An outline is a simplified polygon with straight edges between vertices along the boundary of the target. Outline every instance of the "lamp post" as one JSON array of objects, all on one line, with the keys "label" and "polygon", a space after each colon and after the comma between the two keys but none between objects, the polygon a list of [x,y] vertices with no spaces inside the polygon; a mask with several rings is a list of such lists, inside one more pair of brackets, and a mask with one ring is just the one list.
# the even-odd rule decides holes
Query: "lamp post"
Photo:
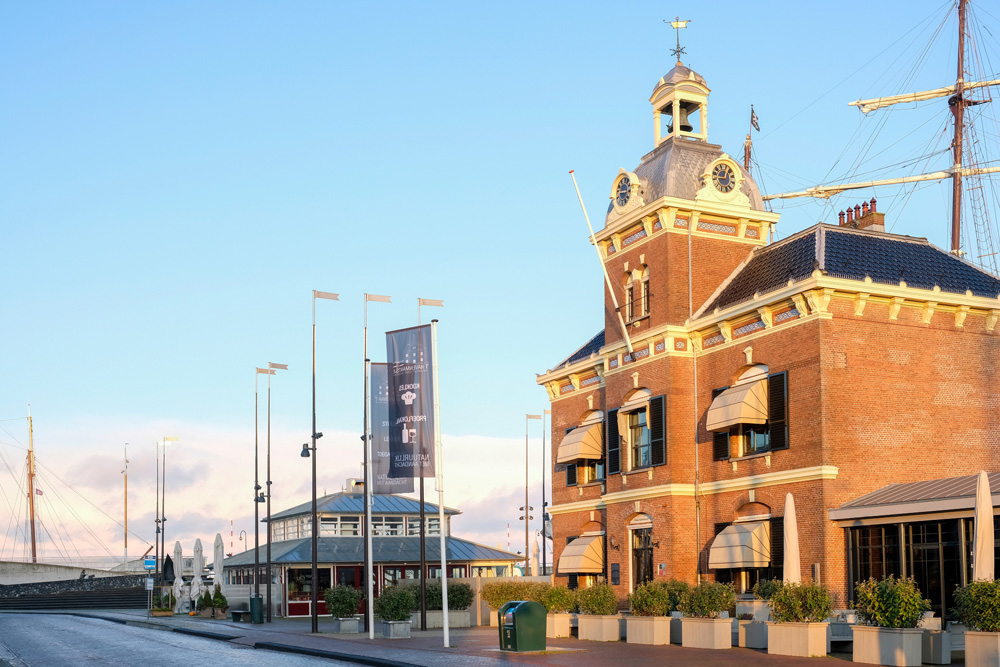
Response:
[{"label": "lamp post", "polygon": [[546,488],[545,483],[545,475],[547,468],[546,434],[545,421],[545,416],[551,415],[551,410],[543,410],[542,429],[542,465],[541,469],[542,479],[542,503],[541,507],[542,515],[542,531],[541,529],[542,556],[541,575],[546,576],[547,572],[547,563],[546,528],[549,517],[547,513]]},{"label": "lamp post", "polygon": [[525,577],[530,570],[529,528],[529,521],[533,518],[530,515],[531,508],[529,504],[528,489],[529,478],[528,435],[528,424],[529,420],[542,420],[542,415],[526,414],[525,445],[525,502],[523,518],[525,522]]},{"label": "lamp post", "polygon": [[266,621],[271,623],[271,596],[272,592],[271,579],[271,532],[271,485],[270,458],[271,404],[271,376],[275,374],[275,370],[288,370],[287,364],[269,362],[268,368],[271,372],[268,376],[267,436],[266,473],[266,520],[268,532],[267,536],[266,557],[267,562],[266,575]]},{"label": "lamp post", "polygon": [[[254,588],[254,593],[252,597],[260,601],[259,545],[259,504],[265,501],[259,482],[259,440],[258,417],[258,376],[262,374],[271,375],[276,372],[272,369],[256,368],[255,383],[255,433],[254,466],[255,470],[254,491],[254,507],[255,547],[253,580]],[[254,622],[253,605],[251,605],[251,622]]]},{"label": "lamp post", "polygon": [[323,433],[317,432],[316,421],[316,298],[339,301],[339,294],[313,290],[312,309],[312,423],[311,436],[312,448],[303,445],[302,457],[308,457],[312,451],[312,507],[311,580],[311,633],[318,633],[318,546],[319,528],[317,505],[317,471],[316,440],[321,437]]},{"label": "lamp post", "polygon": [[248,544],[246,538],[246,532],[245,530],[241,530],[239,540],[244,543],[244,551],[246,551],[248,547]]},{"label": "lamp post", "polygon": [[[159,529],[161,546],[161,553],[162,557],[166,558],[165,546],[165,524],[167,519],[165,515],[165,493],[166,445],[168,441],[179,442],[179,437],[169,436],[162,437],[162,464],[160,468],[162,476],[160,487],[162,495],[160,501],[160,520],[161,524]],[[177,565],[175,564],[175,572],[177,572]]]}]

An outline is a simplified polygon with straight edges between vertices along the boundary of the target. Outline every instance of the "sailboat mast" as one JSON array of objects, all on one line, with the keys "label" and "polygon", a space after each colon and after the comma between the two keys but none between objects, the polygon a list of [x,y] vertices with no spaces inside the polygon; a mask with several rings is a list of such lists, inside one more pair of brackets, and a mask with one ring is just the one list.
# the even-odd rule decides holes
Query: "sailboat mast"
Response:
[{"label": "sailboat mast", "polygon": [[957,70],[957,79],[955,89],[955,95],[950,98],[949,105],[954,117],[954,130],[953,151],[954,155],[953,186],[951,249],[952,253],[959,254],[960,248],[962,186],[963,130],[965,99],[964,101],[964,54],[966,11],[966,0],[959,0],[958,13],[959,23]]},{"label": "sailboat mast", "polygon": [[30,413],[30,404],[28,417],[29,435],[28,466],[28,496],[30,520],[31,547],[32,559],[32,563],[37,563],[35,520],[34,495],[35,495],[33,480],[35,475],[34,468],[33,445],[33,436],[32,419]]}]

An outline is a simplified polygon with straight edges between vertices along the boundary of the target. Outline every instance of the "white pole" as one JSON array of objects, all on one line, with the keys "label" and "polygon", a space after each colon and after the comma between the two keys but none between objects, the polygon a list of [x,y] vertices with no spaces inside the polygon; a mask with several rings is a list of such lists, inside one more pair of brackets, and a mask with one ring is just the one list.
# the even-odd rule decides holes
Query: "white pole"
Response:
[{"label": "white pole", "polygon": [[442,586],[443,634],[443,644],[444,648],[449,648],[449,618],[447,584],[447,545],[444,501],[442,445],[440,423],[440,411],[438,381],[437,336],[436,331],[437,319],[431,321],[432,347],[432,382],[435,451],[436,483],[438,494]]},{"label": "white pole", "polygon": [[[365,459],[366,463],[365,470],[366,474],[365,485],[366,492],[365,497],[365,537],[367,548],[366,570],[367,574],[367,609],[369,621],[369,638],[374,640],[373,596],[374,598],[373,582],[374,578],[373,565],[372,526],[372,477],[371,455],[370,420],[370,411],[366,410],[365,415]],[[367,380],[370,375],[370,360],[365,358],[365,406],[369,405],[369,398],[370,388]]]}]

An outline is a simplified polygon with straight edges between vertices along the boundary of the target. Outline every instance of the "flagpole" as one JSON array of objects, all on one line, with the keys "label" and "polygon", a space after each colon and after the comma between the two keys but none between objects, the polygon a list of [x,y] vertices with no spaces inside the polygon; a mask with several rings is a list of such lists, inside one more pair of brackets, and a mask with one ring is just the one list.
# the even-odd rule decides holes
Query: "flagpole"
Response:
[{"label": "flagpole", "polygon": [[363,502],[365,510],[364,527],[364,549],[366,584],[366,605],[365,626],[370,639],[374,639],[373,597],[371,554],[371,524],[370,505],[369,501],[371,488],[369,478],[369,442],[370,438],[368,406],[369,382],[369,361],[367,351],[367,313],[368,293],[364,294],[363,356],[364,360],[363,401],[363,471],[364,475],[363,494]]},{"label": "flagpole", "polygon": [[440,542],[442,585],[443,637],[443,644],[444,648],[449,648],[449,619],[447,581],[447,539],[445,533],[445,520],[442,447],[440,424],[440,413],[438,379],[437,344],[437,318],[431,321],[432,355],[432,381],[434,425],[436,485],[438,492],[439,521],[440,525]]},{"label": "flagpole", "polygon": [[[419,515],[420,527],[420,607],[421,629],[426,631],[426,576],[427,572],[426,553],[426,526],[425,503],[425,483],[422,466],[421,465],[419,479],[419,495],[420,511]],[[421,324],[421,305],[443,307],[443,300],[437,300],[418,298],[418,328]],[[418,335],[418,342],[423,339]],[[436,378],[431,381],[436,382]]]}]

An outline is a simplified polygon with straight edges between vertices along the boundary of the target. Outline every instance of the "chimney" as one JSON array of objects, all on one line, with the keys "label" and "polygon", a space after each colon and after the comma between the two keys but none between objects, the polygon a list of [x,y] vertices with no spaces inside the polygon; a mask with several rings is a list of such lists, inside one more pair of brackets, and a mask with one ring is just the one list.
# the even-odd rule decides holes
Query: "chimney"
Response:
[{"label": "chimney", "polygon": [[885,232],[884,219],[884,213],[877,211],[876,204],[876,199],[872,198],[869,202],[865,202],[861,205],[846,208],[846,221],[845,218],[845,212],[841,211],[839,215],[839,225],[879,232]]}]

